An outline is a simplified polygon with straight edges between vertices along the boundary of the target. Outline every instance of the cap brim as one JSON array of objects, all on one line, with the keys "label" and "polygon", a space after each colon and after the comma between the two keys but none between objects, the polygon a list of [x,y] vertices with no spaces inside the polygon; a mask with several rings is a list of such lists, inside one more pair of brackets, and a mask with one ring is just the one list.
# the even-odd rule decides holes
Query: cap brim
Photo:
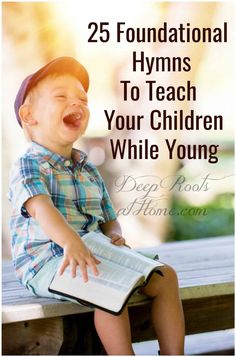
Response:
[{"label": "cap brim", "polygon": [[74,75],[80,81],[83,86],[85,91],[87,92],[89,87],[89,76],[87,71],[83,65],[73,58],[71,57],[59,57],[46,65],[36,72],[34,73],[29,82],[27,89],[28,91],[41,80],[48,75],[52,73],[69,73]]}]

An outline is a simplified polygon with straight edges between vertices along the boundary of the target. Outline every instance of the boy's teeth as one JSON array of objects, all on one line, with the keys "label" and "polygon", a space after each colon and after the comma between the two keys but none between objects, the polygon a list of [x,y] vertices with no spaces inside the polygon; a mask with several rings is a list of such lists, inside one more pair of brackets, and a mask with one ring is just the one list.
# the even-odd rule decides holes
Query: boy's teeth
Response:
[{"label": "boy's teeth", "polygon": [[80,113],[73,113],[66,115],[63,119],[64,123],[68,125],[72,125],[75,124],[76,126],[76,124],[81,118],[81,117]]}]

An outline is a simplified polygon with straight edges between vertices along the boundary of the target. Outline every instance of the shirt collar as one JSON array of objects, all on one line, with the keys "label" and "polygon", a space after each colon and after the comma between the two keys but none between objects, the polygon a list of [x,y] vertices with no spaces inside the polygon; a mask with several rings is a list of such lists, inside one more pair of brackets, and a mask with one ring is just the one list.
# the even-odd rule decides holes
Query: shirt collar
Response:
[{"label": "shirt collar", "polygon": [[44,161],[48,162],[50,165],[57,169],[65,168],[68,167],[75,168],[77,167],[81,169],[85,164],[87,161],[87,155],[83,151],[73,148],[72,149],[72,158],[70,159],[64,157],[58,154],[51,151],[47,148],[35,142],[32,142],[30,149],[30,150],[33,154],[38,155],[42,157]]}]

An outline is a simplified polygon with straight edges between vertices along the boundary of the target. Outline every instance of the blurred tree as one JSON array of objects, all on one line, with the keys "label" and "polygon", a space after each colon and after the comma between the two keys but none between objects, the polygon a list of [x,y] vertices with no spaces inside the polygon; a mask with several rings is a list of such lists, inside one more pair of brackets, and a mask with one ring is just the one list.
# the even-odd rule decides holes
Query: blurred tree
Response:
[{"label": "blurred tree", "polygon": [[[233,206],[234,194],[226,193],[217,196],[210,202],[200,207],[192,206],[186,201],[175,196],[172,201],[172,207],[180,212],[183,208],[186,213],[186,209],[190,210],[184,215],[176,215],[171,217],[170,229],[167,241],[174,241],[195,239],[200,238],[221,236],[234,234],[234,210]],[[204,209],[206,213],[206,217],[200,214]],[[196,214],[198,210],[199,214]]]}]

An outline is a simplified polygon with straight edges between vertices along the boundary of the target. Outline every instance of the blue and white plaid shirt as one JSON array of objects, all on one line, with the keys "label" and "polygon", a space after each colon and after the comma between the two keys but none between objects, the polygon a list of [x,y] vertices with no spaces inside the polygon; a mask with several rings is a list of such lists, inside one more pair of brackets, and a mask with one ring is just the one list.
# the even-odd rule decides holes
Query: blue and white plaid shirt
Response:
[{"label": "blue and white plaid shirt", "polygon": [[29,280],[32,279],[44,264],[53,258],[63,255],[63,249],[50,239],[36,221],[36,220],[29,216],[23,204],[31,197],[41,194],[50,196],[54,204],[74,230],[78,232],[81,236],[90,231],[101,231],[100,224],[116,219],[116,214],[103,181],[95,166],[88,162],[86,154],[79,150],[73,149],[72,154],[72,160],[67,159],[57,154],[52,152],[36,143],[32,144],[25,154],[17,160],[12,170],[9,192],[8,196],[12,204],[13,208],[10,225],[12,238],[12,251],[15,268],[17,276],[25,286]]}]

